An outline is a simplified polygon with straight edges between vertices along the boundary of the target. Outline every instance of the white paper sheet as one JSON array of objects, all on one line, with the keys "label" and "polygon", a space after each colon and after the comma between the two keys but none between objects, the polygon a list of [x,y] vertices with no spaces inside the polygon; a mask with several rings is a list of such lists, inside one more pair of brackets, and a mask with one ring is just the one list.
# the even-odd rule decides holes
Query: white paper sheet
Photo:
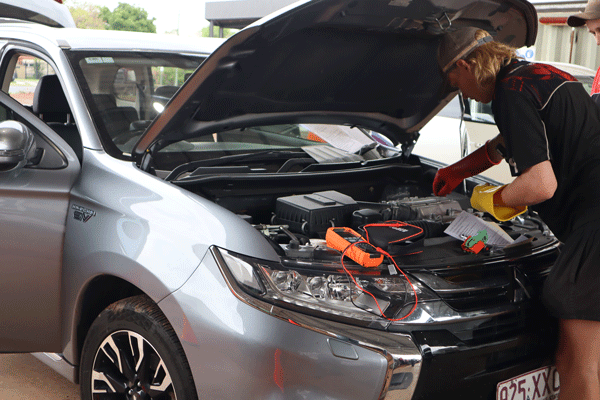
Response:
[{"label": "white paper sheet", "polygon": [[462,211],[444,232],[449,235],[459,240],[463,241],[469,237],[475,235],[482,230],[487,230],[488,240],[486,244],[492,246],[503,247],[513,243],[514,241],[502,228],[495,223],[486,221],[473,214],[463,211]]},{"label": "white paper sheet", "polygon": [[368,136],[358,129],[345,126],[320,124],[302,124],[302,126],[309,130],[330,144],[349,153],[357,153],[362,147],[374,143],[373,139]]}]

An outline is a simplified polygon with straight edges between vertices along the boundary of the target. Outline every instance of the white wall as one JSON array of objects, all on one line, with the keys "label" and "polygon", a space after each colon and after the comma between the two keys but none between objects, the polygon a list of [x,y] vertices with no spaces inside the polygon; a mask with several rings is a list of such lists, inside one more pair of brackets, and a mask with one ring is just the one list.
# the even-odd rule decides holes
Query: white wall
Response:
[{"label": "white wall", "polygon": [[[548,61],[569,62],[587,67],[596,70],[600,64],[600,49],[596,44],[594,37],[588,32],[586,27],[574,28],[567,26],[539,24],[537,39],[535,45],[536,54],[535,61]],[[573,42],[570,40],[573,34]],[[571,60],[568,59],[571,53]]]}]

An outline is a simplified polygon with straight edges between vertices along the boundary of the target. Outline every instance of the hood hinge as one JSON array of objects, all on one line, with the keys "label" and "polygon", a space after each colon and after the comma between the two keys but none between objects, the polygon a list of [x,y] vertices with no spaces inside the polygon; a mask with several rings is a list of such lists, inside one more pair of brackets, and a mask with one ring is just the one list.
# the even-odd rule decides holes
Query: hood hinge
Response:
[{"label": "hood hinge", "polygon": [[155,171],[153,157],[154,159],[154,154],[156,146],[156,142],[143,152],[143,154],[139,155],[136,159],[136,163],[140,169],[151,174],[156,175]]},{"label": "hood hinge", "polygon": [[419,133],[413,133],[413,137],[409,140],[406,141],[401,144],[402,153],[402,157],[403,161],[408,161],[416,144],[417,140],[420,135]]}]

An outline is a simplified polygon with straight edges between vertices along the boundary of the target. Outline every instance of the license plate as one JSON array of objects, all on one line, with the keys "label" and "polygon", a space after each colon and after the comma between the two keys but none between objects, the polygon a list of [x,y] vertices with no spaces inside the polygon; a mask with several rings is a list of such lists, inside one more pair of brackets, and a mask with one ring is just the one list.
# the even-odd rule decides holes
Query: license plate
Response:
[{"label": "license plate", "polygon": [[560,389],[560,385],[558,372],[554,366],[547,366],[521,375],[511,379],[501,382],[497,386],[496,400],[556,400]]}]

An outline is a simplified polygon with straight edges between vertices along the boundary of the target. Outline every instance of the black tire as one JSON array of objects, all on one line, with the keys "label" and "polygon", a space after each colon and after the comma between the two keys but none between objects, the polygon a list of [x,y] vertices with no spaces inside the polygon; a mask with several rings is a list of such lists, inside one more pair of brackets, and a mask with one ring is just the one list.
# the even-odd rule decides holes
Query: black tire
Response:
[{"label": "black tire", "polygon": [[137,400],[198,400],[195,387],[188,363],[176,334],[159,308],[146,296],[140,295],[115,302],[102,311],[91,326],[83,345],[80,369],[80,387],[82,400],[114,400],[118,399]]}]

